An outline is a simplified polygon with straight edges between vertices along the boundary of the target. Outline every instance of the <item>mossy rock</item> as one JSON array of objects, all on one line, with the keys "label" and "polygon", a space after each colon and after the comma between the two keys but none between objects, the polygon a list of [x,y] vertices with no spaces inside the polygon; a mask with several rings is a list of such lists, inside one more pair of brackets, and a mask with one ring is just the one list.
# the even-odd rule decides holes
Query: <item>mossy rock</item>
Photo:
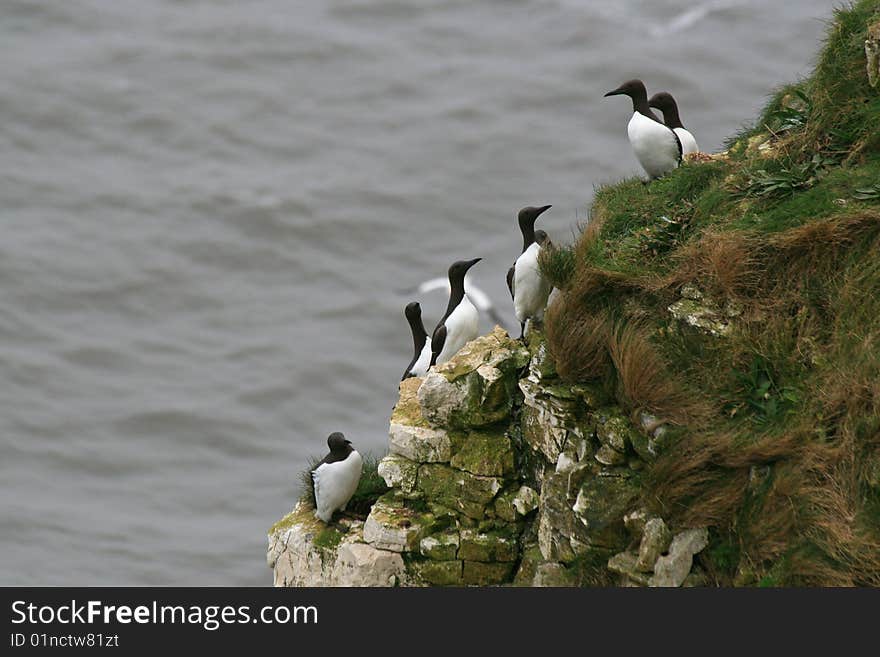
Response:
[{"label": "mossy rock", "polygon": [[374,504],[364,525],[363,535],[366,542],[380,549],[401,552],[417,551],[421,537],[437,529],[437,520],[432,514],[408,507],[404,498],[393,491],[384,495]]},{"label": "mossy rock", "polygon": [[462,530],[460,537],[460,546],[458,552],[458,558],[471,561],[492,562],[500,562],[515,561],[519,555],[517,536],[515,532],[511,531],[506,532],[498,531],[487,533],[481,533],[469,530]]},{"label": "mossy rock", "polygon": [[496,498],[494,506],[496,516],[502,520],[509,523],[515,521],[528,515],[538,508],[540,498],[539,494],[533,489],[524,485],[519,487],[508,490],[504,492]]},{"label": "mossy rock", "polygon": [[492,477],[484,477],[475,475],[440,464],[425,464],[419,468],[418,487],[425,495],[427,500],[455,510],[477,520],[484,518],[486,505],[491,502],[502,487],[502,480]]},{"label": "mossy rock", "polygon": [[464,561],[462,576],[463,583],[469,585],[477,585],[481,586],[502,584],[510,581],[514,572],[515,562],[507,562],[487,563],[472,561]]},{"label": "mossy rock", "polygon": [[389,487],[394,488],[405,494],[412,494],[416,489],[417,477],[419,464],[404,457],[396,454],[388,454],[379,462],[378,469],[378,473]]},{"label": "mossy rock", "polygon": [[517,383],[520,372],[529,361],[528,351],[516,341],[511,339],[498,327],[494,332],[470,342],[450,361],[434,368],[426,377],[418,391],[418,398],[422,415],[434,426],[468,430],[498,422],[508,417],[518,395]]},{"label": "mossy rock", "polygon": [[655,456],[650,449],[650,438],[642,432],[635,431],[629,436],[630,440],[630,444],[634,452],[644,461],[650,462],[654,460]]},{"label": "mossy rock", "polygon": [[620,453],[625,453],[628,445],[632,445],[638,432],[631,422],[615,407],[603,409],[595,414],[597,420],[595,432],[600,443],[607,446]]},{"label": "mossy rock", "polygon": [[463,562],[458,560],[440,561],[427,560],[429,561],[412,562],[410,566],[414,573],[426,583],[438,586],[461,586],[463,583]]},{"label": "mossy rock", "polygon": [[540,550],[537,545],[531,545],[523,550],[521,560],[513,581],[514,586],[532,587],[538,567],[544,560]]},{"label": "mossy rock", "polygon": [[584,480],[572,509],[580,522],[585,527],[589,545],[611,549],[622,550],[626,547],[628,540],[627,531],[624,522],[624,515],[635,506],[640,494],[640,479],[636,476],[610,476],[605,473]]},{"label": "mossy rock", "polygon": [[452,467],[477,475],[502,477],[511,474],[514,469],[514,456],[513,447],[510,440],[501,430],[495,432],[475,431],[465,434],[450,434],[453,455],[450,461]]},{"label": "mossy rock", "polygon": [[423,537],[420,542],[420,553],[425,557],[433,560],[442,561],[451,561],[456,559],[460,543],[460,536],[458,532],[444,532]]},{"label": "mossy rock", "polygon": [[333,552],[338,547],[345,535],[344,533],[337,528],[332,526],[326,526],[314,536],[312,543],[317,548],[325,552]]},{"label": "mossy rock", "polygon": [[424,378],[416,377],[412,377],[402,381],[399,386],[399,399],[392,412],[391,423],[422,427],[428,428],[428,422],[423,418],[418,399],[418,391]]},{"label": "mossy rock", "polygon": [[530,332],[528,340],[528,348],[531,355],[531,359],[529,365],[529,372],[531,376],[541,381],[545,381],[557,378],[558,375],[554,361],[547,348],[546,342],[543,335],[537,332]]}]

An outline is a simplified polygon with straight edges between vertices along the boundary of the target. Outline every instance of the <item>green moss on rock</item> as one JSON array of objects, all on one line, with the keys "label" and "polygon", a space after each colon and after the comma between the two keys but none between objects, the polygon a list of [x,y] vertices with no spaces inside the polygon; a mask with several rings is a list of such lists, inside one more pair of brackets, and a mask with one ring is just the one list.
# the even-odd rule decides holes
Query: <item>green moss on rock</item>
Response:
[{"label": "green moss on rock", "polygon": [[399,388],[399,399],[393,410],[391,418],[391,423],[427,428],[429,426],[423,417],[419,403],[417,393],[422,383],[423,379],[419,377],[411,377],[401,382]]},{"label": "green moss on rock", "polygon": [[474,431],[467,434],[451,435],[454,454],[449,462],[452,467],[477,475],[501,477],[512,473],[514,468],[514,457],[512,444],[502,429],[496,432]]},{"label": "green moss on rock", "polygon": [[499,478],[478,476],[440,464],[424,464],[419,468],[418,486],[428,499],[476,519],[482,519],[485,514],[485,506],[492,501],[497,493],[502,487],[502,482]]},{"label": "green moss on rock", "polygon": [[495,563],[487,563],[471,561],[464,561],[462,576],[463,583],[469,585],[478,585],[482,586],[500,584],[509,582],[513,574],[515,565],[513,562]]},{"label": "green moss on rock", "polygon": [[444,561],[456,560],[460,542],[459,532],[444,532],[427,536],[420,540],[420,553],[425,557],[433,560]]},{"label": "green moss on rock", "polygon": [[324,551],[332,551],[336,549],[344,537],[344,533],[340,531],[336,528],[331,526],[327,526],[320,531],[314,536],[313,541],[314,546]]},{"label": "green moss on rock", "polygon": [[518,557],[518,545],[515,532],[500,532],[480,533],[464,529],[461,533],[458,557],[463,560],[486,562],[500,562],[515,561]]},{"label": "green moss on rock", "polygon": [[585,479],[579,491],[573,510],[586,529],[590,545],[614,549],[624,549],[628,541],[627,532],[623,519],[625,514],[634,507],[639,497],[640,489],[638,476],[625,469],[617,469],[614,474],[603,474]]},{"label": "green moss on rock", "polygon": [[430,561],[412,562],[411,566],[417,576],[427,583],[438,586],[461,586],[463,583],[463,562],[458,560],[442,561]]}]

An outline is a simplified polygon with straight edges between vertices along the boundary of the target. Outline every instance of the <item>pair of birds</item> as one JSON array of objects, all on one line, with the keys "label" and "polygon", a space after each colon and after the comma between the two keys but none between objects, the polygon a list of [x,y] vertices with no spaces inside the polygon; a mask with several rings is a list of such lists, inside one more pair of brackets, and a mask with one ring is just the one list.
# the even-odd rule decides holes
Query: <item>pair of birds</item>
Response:
[{"label": "pair of birds", "polygon": [[[626,95],[632,100],[633,113],[627,127],[627,134],[635,154],[641,165],[651,179],[658,178],[679,166],[684,155],[699,152],[698,145],[692,134],[682,125],[676,101],[668,92],[657,93],[649,99],[645,85],[641,80],[633,79],[608,92],[604,96]],[[650,108],[660,109],[665,119],[662,123]]]},{"label": "pair of birds", "polygon": [[[424,376],[431,366],[448,361],[466,344],[478,336],[479,312],[468,297],[465,280],[468,270],[482,258],[467,261],[457,261],[450,266],[448,273],[450,295],[446,311],[434,330],[429,341],[421,316],[421,305],[417,302],[410,302],[405,308],[405,315],[411,330],[413,341],[413,356],[404,373],[401,380],[416,376]],[[550,243],[544,230],[535,230],[535,224],[538,217],[553,206],[547,205],[539,207],[525,207],[518,212],[518,222],[523,239],[522,252],[507,273],[507,283],[514,305],[515,314],[521,325],[521,338],[525,337],[525,325],[528,320],[541,320],[552,286],[541,273],[538,261],[541,249]]]}]

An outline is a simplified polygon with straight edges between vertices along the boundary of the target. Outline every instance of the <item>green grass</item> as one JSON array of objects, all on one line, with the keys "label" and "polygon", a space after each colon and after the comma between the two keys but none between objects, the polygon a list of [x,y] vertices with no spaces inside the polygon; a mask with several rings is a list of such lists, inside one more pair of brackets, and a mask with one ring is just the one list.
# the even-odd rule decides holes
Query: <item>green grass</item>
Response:
[{"label": "green grass", "polygon": [[[574,244],[558,248],[542,260],[542,269],[562,292],[547,314],[548,345],[561,374],[578,382],[599,378],[616,382],[617,402],[629,412],[644,407],[681,408],[667,451],[649,468],[644,502],[671,522],[712,527],[706,562],[719,584],[732,584],[741,566],[756,585],[880,585],[880,225],[880,92],[867,84],[863,46],[869,20],[880,20],[880,0],[862,0],[837,11],[813,74],[775,92],[756,122],[727,141],[727,152],[708,161],[689,162],[650,185],[633,178],[596,189],[589,223]],[[696,284],[716,308],[735,309],[730,334],[719,338],[676,323],[667,310],[685,283]],[[757,486],[755,472],[773,473]],[[621,340],[620,327],[632,328],[626,340]]]}]

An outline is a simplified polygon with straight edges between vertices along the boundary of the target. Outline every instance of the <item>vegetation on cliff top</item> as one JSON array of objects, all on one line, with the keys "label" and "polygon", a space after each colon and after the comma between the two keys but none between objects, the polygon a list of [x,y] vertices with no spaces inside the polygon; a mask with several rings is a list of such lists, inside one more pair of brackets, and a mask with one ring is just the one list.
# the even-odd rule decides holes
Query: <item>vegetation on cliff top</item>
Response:
[{"label": "vegetation on cliff top", "polygon": [[[863,45],[868,25],[880,19],[880,0],[863,0],[837,12],[813,75],[776,93],[755,125],[730,140],[727,151],[706,161],[691,161],[649,186],[635,178],[597,189],[589,222],[574,245],[554,251],[541,265],[562,292],[547,311],[547,341],[560,375],[572,381],[606,378],[615,380],[618,401],[631,412],[648,411],[678,426],[668,447],[648,472],[644,503],[681,526],[710,525],[714,535],[704,563],[719,584],[810,585],[880,585],[880,216],[880,90],[868,86]],[[674,320],[668,308],[681,300],[683,289],[697,289],[697,303],[709,306],[730,325],[723,335],[712,335]]]}]

